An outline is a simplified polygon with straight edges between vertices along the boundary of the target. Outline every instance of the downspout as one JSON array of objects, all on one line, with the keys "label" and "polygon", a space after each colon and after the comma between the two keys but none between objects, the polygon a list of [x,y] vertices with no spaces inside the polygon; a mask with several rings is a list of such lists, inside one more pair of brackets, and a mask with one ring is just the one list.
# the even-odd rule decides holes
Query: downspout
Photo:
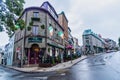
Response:
[{"label": "downspout", "polygon": [[45,44],[46,48],[44,56],[44,60],[45,60],[47,53],[47,25],[48,27],[47,23],[48,19],[47,21],[47,14],[46,12],[45,19],[45,26],[46,24],[45,31]]},{"label": "downspout", "polygon": [[22,47],[22,53],[21,57],[22,55],[21,60],[21,68],[23,65],[23,60],[25,52],[25,43],[26,37],[25,39],[26,34],[26,30],[27,20],[27,12],[26,10],[25,21],[25,25],[24,34]]}]

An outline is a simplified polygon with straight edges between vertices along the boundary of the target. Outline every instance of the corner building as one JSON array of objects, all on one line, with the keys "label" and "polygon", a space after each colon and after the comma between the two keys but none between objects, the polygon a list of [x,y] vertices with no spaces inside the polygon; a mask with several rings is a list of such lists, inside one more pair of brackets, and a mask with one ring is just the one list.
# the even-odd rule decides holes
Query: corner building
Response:
[{"label": "corner building", "polygon": [[[14,60],[14,64],[15,62],[15,61],[20,60],[22,65],[31,64],[39,64],[39,55],[42,56],[43,64],[47,58],[51,56],[52,57],[58,57],[60,53],[64,50],[64,39],[60,36],[64,31],[63,26],[62,28],[58,21],[58,16],[55,10],[49,2],[45,2],[40,6],[42,7],[30,7],[25,9],[22,14],[20,18],[18,19],[22,19],[24,20],[26,25],[25,29],[21,30],[17,30],[15,33],[15,40],[14,53],[15,51]],[[42,51],[41,53],[39,52]]]}]

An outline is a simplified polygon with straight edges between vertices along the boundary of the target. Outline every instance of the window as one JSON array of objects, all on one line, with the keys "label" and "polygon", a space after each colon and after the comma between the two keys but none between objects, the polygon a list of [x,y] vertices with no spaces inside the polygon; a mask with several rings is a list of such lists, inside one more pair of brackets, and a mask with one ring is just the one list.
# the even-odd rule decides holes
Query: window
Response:
[{"label": "window", "polygon": [[39,29],[38,25],[34,25],[32,28],[32,31],[33,35],[38,35],[39,30],[37,29]]},{"label": "window", "polygon": [[85,39],[89,39],[89,36],[86,36]]},{"label": "window", "polygon": [[89,45],[89,40],[86,40],[86,44]]},{"label": "window", "polygon": [[49,24],[52,24],[52,20],[53,19],[49,18]]},{"label": "window", "polygon": [[39,12],[33,12],[33,17],[37,17],[36,18],[39,16]]}]

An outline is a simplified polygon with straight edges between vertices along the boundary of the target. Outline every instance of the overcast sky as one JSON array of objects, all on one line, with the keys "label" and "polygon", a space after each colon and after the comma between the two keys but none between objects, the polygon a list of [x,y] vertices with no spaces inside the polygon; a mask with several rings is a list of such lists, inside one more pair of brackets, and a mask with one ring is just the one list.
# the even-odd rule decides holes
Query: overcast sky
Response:
[{"label": "overcast sky", "polygon": [[[82,42],[82,34],[85,29],[92,29],[94,33],[101,34],[101,36],[104,38],[110,38],[116,41],[116,42],[118,41],[118,37],[120,37],[120,4],[120,0],[47,0],[50,2],[57,12],[57,13],[61,13],[59,12],[64,11],[69,21],[69,27],[70,27],[72,31],[72,35],[78,38],[79,39],[79,43],[81,46]],[[41,4],[46,0],[25,0],[26,3],[24,7],[37,6],[41,6]],[[0,34],[0,40],[3,39]]]}]

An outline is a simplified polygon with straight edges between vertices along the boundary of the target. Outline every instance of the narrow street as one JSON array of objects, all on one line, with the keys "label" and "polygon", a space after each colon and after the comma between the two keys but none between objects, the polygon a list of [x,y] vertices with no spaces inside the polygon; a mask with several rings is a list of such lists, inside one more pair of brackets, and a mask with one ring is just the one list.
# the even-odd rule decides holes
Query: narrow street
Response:
[{"label": "narrow street", "polygon": [[120,64],[120,52],[111,52],[113,53],[108,53],[100,55],[92,56],[90,56],[86,59],[81,61],[75,65],[68,69],[58,71],[54,72],[40,73],[25,73],[19,72],[12,70],[10,70],[1,66],[0,67],[0,80],[120,80],[120,66],[119,68]]},{"label": "narrow street", "polygon": [[80,62],[74,66],[70,68],[70,69],[65,72],[61,73],[62,74],[58,76],[56,75],[49,77],[49,79],[47,80],[120,80],[120,66],[119,68],[120,64],[120,52],[115,52],[111,53],[107,53],[102,55],[95,56],[92,56]]}]

